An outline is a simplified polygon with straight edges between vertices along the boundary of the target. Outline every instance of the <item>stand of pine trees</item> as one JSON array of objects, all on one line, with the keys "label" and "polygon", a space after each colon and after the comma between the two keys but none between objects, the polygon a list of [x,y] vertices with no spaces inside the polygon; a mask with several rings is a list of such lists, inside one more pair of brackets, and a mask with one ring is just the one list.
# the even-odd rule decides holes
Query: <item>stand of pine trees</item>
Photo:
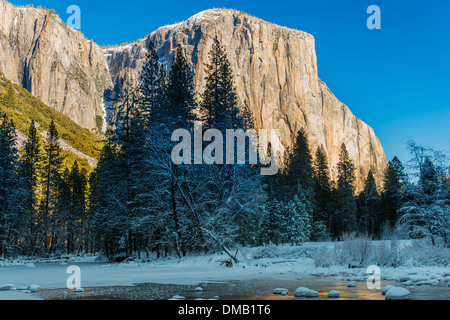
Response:
[{"label": "stand of pine trees", "polygon": [[[159,61],[153,44],[149,41],[147,61],[144,65],[139,88],[124,87],[115,98],[119,107],[114,127],[107,130],[98,165],[89,175],[75,163],[69,168],[64,168],[57,128],[52,121],[45,141],[40,140],[34,122],[30,125],[23,151],[17,149],[14,125],[3,113],[0,124],[0,251],[3,257],[16,255],[45,256],[60,254],[103,252],[111,260],[134,256],[145,258],[176,255],[180,258],[190,252],[209,252],[218,250],[228,255],[231,262],[238,261],[231,248],[238,245],[290,244],[326,239],[339,239],[346,233],[358,233],[379,237],[386,227],[394,228],[402,212],[414,236],[438,235],[447,237],[446,228],[417,228],[416,217],[426,215],[405,201],[406,190],[429,205],[437,206],[442,202],[433,202],[430,198],[443,190],[444,175],[434,167],[429,158],[421,162],[422,194],[410,188],[401,162],[396,158],[389,162],[382,180],[383,190],[378,190],[375,178],[370,170],[363,190],[358,195],[355,190],[355,166],[344,143],[341,147],[336,181],[332,181],[327,152],[321,144],[312,154],[306,130],[302,128],[296,134],[292,148],[286,150],[278,175],[260,176],[260,165],[241,164],[237,165],[199,162],[194,154],[182,154],[196,164],[173,163],[171,154],[177,142],[172,140],[173,131],[182,127],[193,133],[195,121],[202,121],[202,130],[217,129],[224,134],[227,129],[254,129],[255,122],[247,106],[239,104],[233,79],[233,73],[224,48],[216,36],[210,52],[206,72],[206,87],[199,99],[194,91],[193,74],[180,46],[176,50],[170,70],[166,70]],[[16,103],[13,90],[8,90],[1,103],[9,105]],[[449,209],[442,205],[441,212]]]},{"label": "stand of pine trees", "polygon": [[[23,149],[19,151],[17,145],[17,138],[14,123],[7,118],[6,114],[2,114],[0,125],[0,231],[1,243],[0,252],[2,257],[21,255],[28,256],[50,256],[56,253],[71,253],[85,251],[88,238],[85,232],[87,220],[86,216],[87,202],[86,204],[87,172],[79,170],[78,163],[74,163],[71,169],[63,168],[63,158],[59,144],[59,137],[57,129],[53,121],[48,129],[47,138],[43,143],[40,139],[34,121],[29,127]],[[9,90],[3,104],[15,103],[14,92]]]}]

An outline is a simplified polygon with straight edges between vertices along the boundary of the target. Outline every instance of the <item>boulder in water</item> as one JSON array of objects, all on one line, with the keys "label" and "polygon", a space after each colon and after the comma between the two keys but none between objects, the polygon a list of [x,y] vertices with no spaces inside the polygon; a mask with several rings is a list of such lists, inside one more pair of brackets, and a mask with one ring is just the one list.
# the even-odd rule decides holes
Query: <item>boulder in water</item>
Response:
[{"label": "boulder in water", "polygon": [[287,295],[289,292],[289,290],[284,288],[276,288],[273,290],[273,294],[278,294]]},{"label": "boulder in water", "polygon": [[400,287],[395,287],[388,290],[385,295],[386,300],[405,300],[409,299],[410,295],[410,291],[407,290],[407,289]]},{"label": "boulder in water", "polygon": [[339,298],[340,296],[340,292],[335,290],[331,290],[330,292],[329,290],[328,297],[331,298]]}]

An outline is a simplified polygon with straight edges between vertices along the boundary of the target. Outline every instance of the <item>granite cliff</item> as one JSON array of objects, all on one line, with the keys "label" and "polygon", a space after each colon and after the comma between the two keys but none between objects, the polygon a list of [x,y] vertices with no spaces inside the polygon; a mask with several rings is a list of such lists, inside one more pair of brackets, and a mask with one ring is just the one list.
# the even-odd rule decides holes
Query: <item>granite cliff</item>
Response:
[{"label": "granite cliff", "polygon": [[382,147],[372,128],[352,114],[349,108],[337,99],[318,75],[317,61],[314,37],[308,33],[276,25],[236,10],[222,9],[211,9],[193,16],[187,20],[176,24],[161,27],[144,38],[130,44],[104,49],[113,84],[125,79],[137,79],[145,58],[147,41],[153,41],[162,62],[169,67],[176,47],[179,43],[184,50],[188,61],[195,71],[194,81],[198,92],[202,92],[205,85],[205,65],[215,34],[225,46],[235,74],[235,82],[241,103],[248,105],[253,112],[259,128],[280,129],[283,146],[291,146],[296,132],[303,127],[307,130],[313,153],[318,145],[322,144],[328,152],[332,177],[337,178],[336,165],[339,159],[340,144],[345,143],[350,155],[358,169],[356,173],[358,187],[361,188],[370,169],[372,169],[379,185],[387,161]]},{"label": "granite cliff", "polygon": [[98,131],[103,117],[103,91],[112,85],[102,48],[92,41],[87,39],[81,32],[68,27],[59,17],[49,10],[29,7],[17,7],[5,1],[0,0],[0,71],[9,79],[15,83],[21,85],[42,101],[70,118],[78,124],[93,131]]},{"label": "granite cliff", "polygon": [[21,85],[45,103],[69,117],[80,125],[93,131],[101,130],[102,120],[114,114],[114,106],[105,109],[103,103],[105,92],[124,81],[130,84],[137,83],[146,53],[146,44],[150,41],[154,42],[161,62],[169,69],[176,47],[180,44],[195,72],[194,82],[198,93],[202,92],[205,85],[205,65],[215,34],[225,46],[235,74],[235,82],[240,102],[247,105],[253,112],[258,128],[280,129],[282,145],[291,146],[296,132],[303,127],[307,130],[313,153],[318,145],[322,144],[328,152],[332,177],[336,178],[336,165],[339,159],[339,147],[344,142],[358,169],[356,173],[358,189],[362,186],[369,170],[372,169],[379,185],[387,162],[383,149],[372,128],[355,116],[345,104],[338,100],[319,77],[314,37],[306,32],[279,26],[239,11],[227,9],[213,9],[204,11],[182,22],[161,27],[144,38],[123,46],[116,46],[103,49],[93,42],[85,38],[81,32],[67,27],[58,16],[48,10],[16,7],[7,2],[0,0],[0,71],[9,79]]}]

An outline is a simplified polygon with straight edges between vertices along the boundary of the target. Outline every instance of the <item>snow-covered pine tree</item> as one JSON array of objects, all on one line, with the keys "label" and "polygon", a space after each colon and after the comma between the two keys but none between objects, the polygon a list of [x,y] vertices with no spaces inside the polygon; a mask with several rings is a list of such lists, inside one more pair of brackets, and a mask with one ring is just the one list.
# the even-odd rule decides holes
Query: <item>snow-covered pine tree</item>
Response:
[{"label": "snow-covered pine tree", "polygon": [[417,183],[406,186],[403,193],[404,198],[404,202],[398,212],[400,216],[399,223],[408,228],[410,238],[429,238],[434,245],[440,242],[446,247],[450,247],[450,167],[447,159],[444,153],[433,150],[429,148],[417,145],[414,141],[408,141],[408,148],[412,156],[410,163],[412,168],[416,170]]},{"label": "snow-covered pine tree", "polygon": [[120,241],[123,234],[124,220],[126,211],[125,204],[123,200],[123,179],[121,164],[119,160],[119,149],[115,143],[108,139],[102,149],[97,167],[91,174],[89,180],[90,187],[89,200],[90,207],[89,212],[91,223],[91,230],[93,239],[96,243],[96,247],[104,252],[108,258],[113,258],[116,254],[120,253],[121,245]]},{"label": "snow-covered pine tree", "polygon": [[296,195],[292,200],[286,201],[281,201],[276,199],[267,204],[264,208],[265,216],[262,221],[260,229],[261,233],[260,237],[263,244],[267,244],[272,243],[277,245],[280,244],[286,244],[297,245],[303,242],[310,240],[312,228],[311,211],[305,204],[304,199],[300,200]]}]

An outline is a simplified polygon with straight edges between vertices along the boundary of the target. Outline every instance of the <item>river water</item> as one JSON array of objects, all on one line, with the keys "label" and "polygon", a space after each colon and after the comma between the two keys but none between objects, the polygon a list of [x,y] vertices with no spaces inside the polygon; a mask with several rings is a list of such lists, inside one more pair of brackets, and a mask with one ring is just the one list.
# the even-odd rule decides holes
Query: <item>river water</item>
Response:
[{"label": "river water", "polygon": [[[224,281],[203,282],[196,285],[184,285],[168,284],[146,283],[133,286],[118,286],[85,288],[85,293],[77,293],[64,289],[42,290],[39,296],[44,299],[58,300],[63,299],[108,300],[166,300],[176,295],[183,296],[186,300],[205,299],[234,300],[337,300],[385,300],[380,289],[369,290],[365,282],[355,282],[356,287],[351,288],[347,287],[348,281],[338,281],[333,277],[313,277],[296,280],[262,279],[256,280]],[[442,283],[438,286],[426,286],[406,287],[411,293],[410,300],[450,300],[450,294],[447,283]],[[297,287],[306,287],[320,292],[318,298],[296,298],[293,294]],[[274,288],[285,288],[289,290],[289,295],[277,295],[272,293]],[[336,290],[340,292],[340,298],[328,298],[329,290]],[[401,287],[401,283],[382,281],[381,288],[389,284]],[[202,292],[195,291],[195,287],[202,287]]]}]

